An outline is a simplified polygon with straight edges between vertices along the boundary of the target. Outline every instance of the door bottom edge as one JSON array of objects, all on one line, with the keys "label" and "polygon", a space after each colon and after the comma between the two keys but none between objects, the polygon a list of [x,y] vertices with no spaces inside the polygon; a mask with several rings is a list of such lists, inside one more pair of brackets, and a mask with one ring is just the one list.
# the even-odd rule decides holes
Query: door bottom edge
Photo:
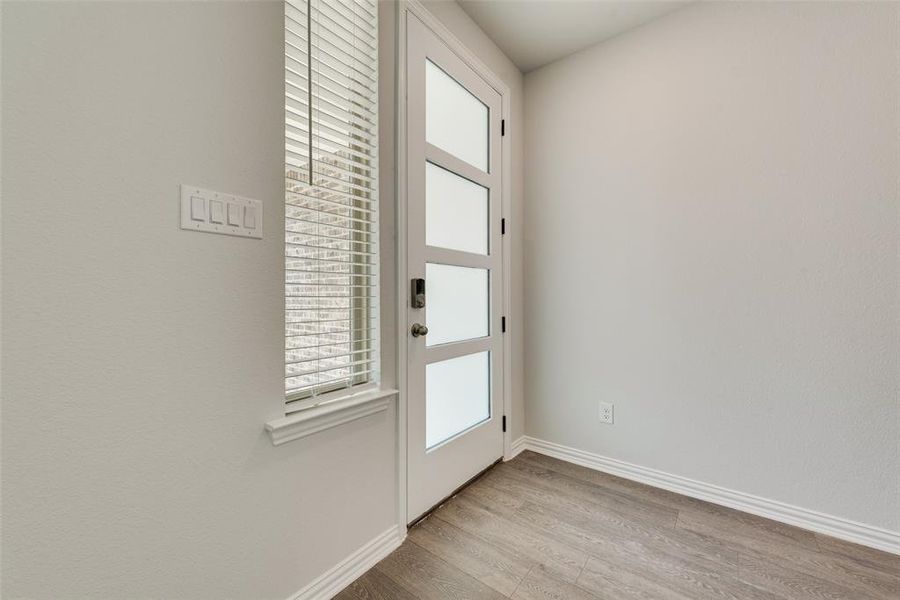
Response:
[{"label": "door bottom edge", "polygon": [[407,523],[408,529],[413,527],[426,518],[448,501],[486,474],[498,464],[504,461],[502,455],[486,467],[477,473],[462,484],[445,497],[436,503],[420,515]]}]

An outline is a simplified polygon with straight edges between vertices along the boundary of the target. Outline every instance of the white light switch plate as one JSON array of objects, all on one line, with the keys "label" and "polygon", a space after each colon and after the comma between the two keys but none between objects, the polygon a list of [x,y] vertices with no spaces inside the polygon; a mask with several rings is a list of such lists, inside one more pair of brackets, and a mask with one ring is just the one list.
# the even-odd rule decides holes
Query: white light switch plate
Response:
[{"label": "white light switch plate", "polygon": [[181,229],[261,239],[263,235],[262,225],[263,209],[261,201],[204,189],[182,183],[181,188]]}]

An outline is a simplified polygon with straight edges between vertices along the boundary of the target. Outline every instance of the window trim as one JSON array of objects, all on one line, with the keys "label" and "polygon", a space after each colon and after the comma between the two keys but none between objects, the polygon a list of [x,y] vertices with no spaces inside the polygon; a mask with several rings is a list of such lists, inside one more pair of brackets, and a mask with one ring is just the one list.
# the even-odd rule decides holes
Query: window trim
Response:
[{"label": "window trim", "polygon": [[358,419],[386,411],[399,392],[395,389],[379,389],[378,387],[336,397],[328,402],[324,402],[270,421],[265,424],[265,429],[269,436],[273,445],[277,446],[293,440],[301,439],[327,429],[333,428]]}]

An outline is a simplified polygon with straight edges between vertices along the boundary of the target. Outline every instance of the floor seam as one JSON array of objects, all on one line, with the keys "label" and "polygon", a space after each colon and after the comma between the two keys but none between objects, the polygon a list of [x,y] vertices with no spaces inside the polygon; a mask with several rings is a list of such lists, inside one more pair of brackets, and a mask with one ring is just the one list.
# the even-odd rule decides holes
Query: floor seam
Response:
[{"label": "floor seam", "polygon": [[584,572],[586,566],[592,557],[591,555],[586,553],[585,560],[578,573],[572,583],[572,585],[585,591],[590,593],[590,590],[588,590],[579,585],[580,578]]},{"label": "floor seam", "polygon": [[371,569],[377,571],[400,588],[408,593],[415,598],[415,591],[411,589],[406,585],[402,582],[391,576],[391,574],[387,572],[383,569],[379,567],[381,560]]},{"label": "floor seam", "polygon": [[510,593],[509,597],[512,598],[515,594],[521,585],[530,575],[534,568],[534,564],[522,578],[517,584],[513,591]]}]

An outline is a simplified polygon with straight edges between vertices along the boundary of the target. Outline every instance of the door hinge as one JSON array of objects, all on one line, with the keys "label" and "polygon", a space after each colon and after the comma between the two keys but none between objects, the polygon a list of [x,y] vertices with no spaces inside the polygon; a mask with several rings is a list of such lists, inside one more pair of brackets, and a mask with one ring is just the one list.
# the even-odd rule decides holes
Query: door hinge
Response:
[{"label": "door hinge", "polygon": [[506,331],[506,318],[507,317],[503,316],[501,318],[501,332],[505,333]]},{"label": "door hinge", "polygon": [[506,223],[505,218],[501,218],[501,235],[505,235],[506,231]]},{"label": "door hinge", "polygon": [[506,415],[503,415],[502,420],[502,431],[505,432],[507,431],[506,419]]},{"label": "door hinge", "polygon": [[501,136],[505,136],[505,119],[502,119],[501,122]]}]

